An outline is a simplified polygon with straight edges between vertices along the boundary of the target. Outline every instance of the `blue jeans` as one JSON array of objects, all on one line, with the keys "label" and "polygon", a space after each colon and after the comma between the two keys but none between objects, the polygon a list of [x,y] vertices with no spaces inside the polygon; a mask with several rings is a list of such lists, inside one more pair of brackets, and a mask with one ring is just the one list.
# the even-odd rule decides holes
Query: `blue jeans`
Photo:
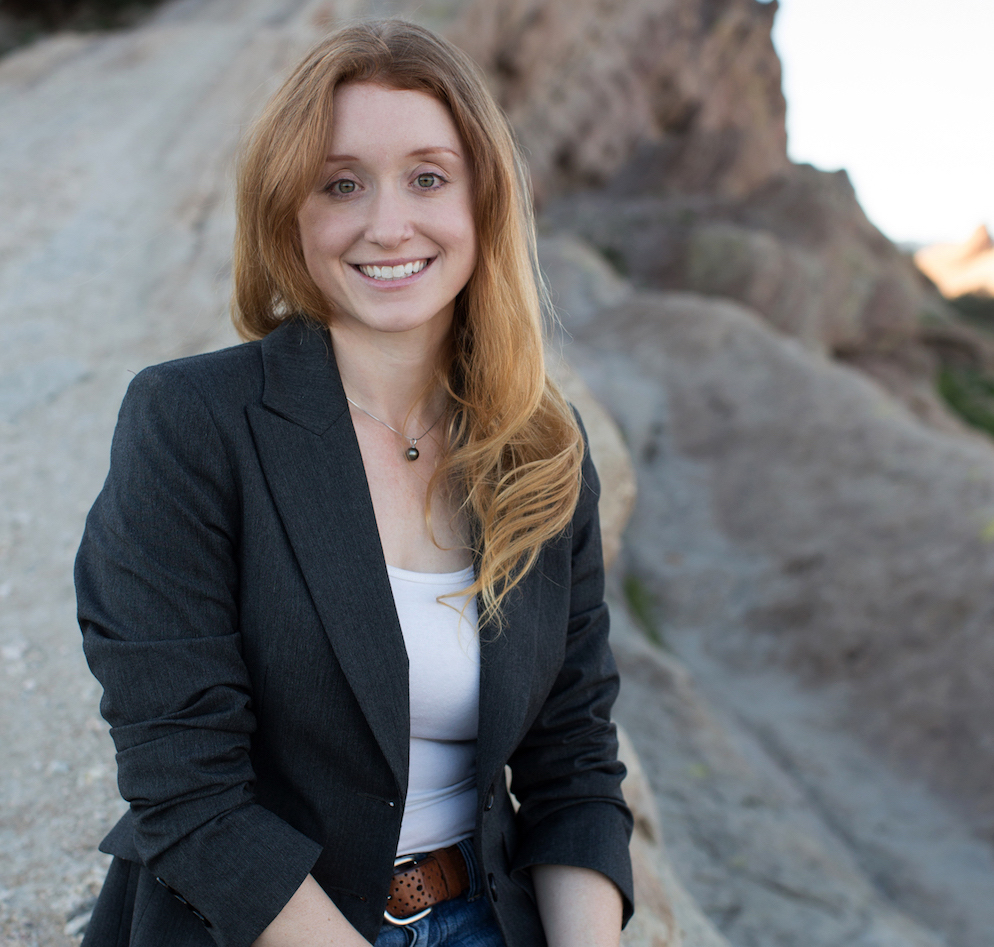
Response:
[{"label": "blue jeans", "polygon": [[429,915],[410,925],[398,927],[385,921],[375,942],[375,947],[506,947],[489,903],[482,893],[478,870],[470,839],[459,844],[469,870],[470,888],[464,895],[436,904]]}]

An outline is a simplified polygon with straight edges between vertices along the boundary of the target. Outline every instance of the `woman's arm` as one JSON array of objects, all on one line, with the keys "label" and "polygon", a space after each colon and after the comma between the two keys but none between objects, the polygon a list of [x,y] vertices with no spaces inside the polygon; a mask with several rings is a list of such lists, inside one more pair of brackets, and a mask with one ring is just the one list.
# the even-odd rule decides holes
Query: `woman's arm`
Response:
[{"label": "woman's arm", "polygon": [[237,549],[240,520],[236,473],[210,409],[183,367],[173,364],[144,371],[134,379],[125,398],[114,439],[109,476],[89,516],[76,565],[79,619],[90,669],[105,687],[100,709],[110,724],[117,751],[119,786],[135,817],[135,845],[142,862],[210,922],[215,940],[224,945],[248,945],[283,908],[316,862],[322,847],[256,801],[250,749],[255,724],[253,683],[243,660],[239,621]]},{"label": "woman's arm", "polygon": [[346,919],[314,879],[309,874],[294,895],[277,916],[254,942],[252,947],[369,947],[368,943]]},{"label": "woman's arm", "polygon": [[[609,886],[598,905],[620,902],[622,921],[631,916],[633,884],[628,844],[633,822],[620,788],[626,770],[617,758],[617,736],[609,715],[620,685],[617,670],[608,645],[609,618],[604,598],[604,571],[598,514],[599,481],[588,451],[582,464],[583,487],[570,530],[564,539],[569,548],[550,551],[550,555],[569,555],[569,607],[563,663],[543,706],[509,762],[512,773],[511,790],[520,802],[517,820],[518,837],[511,872],[522,880],[527,871],[536,882],[536,866],[552,866],[552,878],[569,869],[558,866],[574,866]],[[583,910],[582,897],[553,896],[541,916],[566,913],[572,908]]]},{"label": "woman's arm", "polygon": [[539,911],[549,947],[619,947],[622,922],[622,899],[616,884],[596,870],[562,865],[534,865],[531,870]]}]

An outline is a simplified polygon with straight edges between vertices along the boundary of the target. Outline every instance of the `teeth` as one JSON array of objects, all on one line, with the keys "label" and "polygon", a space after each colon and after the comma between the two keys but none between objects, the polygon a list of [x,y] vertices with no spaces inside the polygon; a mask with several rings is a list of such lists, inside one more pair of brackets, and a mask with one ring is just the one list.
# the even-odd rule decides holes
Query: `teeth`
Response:
[{"label": "teeth", "polygon": [[380,280],[387,280],[400,279],[420,272],[427,264],[428,260],[420,260],[415,262],[389,267],[384,267],[372,265],[358,265],[360,270],[365,276]]}]

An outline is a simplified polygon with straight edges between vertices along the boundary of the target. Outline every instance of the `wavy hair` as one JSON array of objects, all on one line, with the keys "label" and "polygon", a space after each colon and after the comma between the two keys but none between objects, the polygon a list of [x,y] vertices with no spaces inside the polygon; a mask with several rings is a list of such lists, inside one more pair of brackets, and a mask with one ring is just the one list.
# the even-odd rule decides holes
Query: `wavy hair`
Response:
[{"label": "wavy hair", "polygon": [[305,265],[297,223],[297,213],[320,176],[333,121],[333,94],[340,84],[365,81],[429,94],[448,107],[468,155],[478,250],[475,271],[457,299],[450,340],[435,375],[451,399],[446,445],[430,484],[425,515],[431,529],[431,497],[440,485],[454,492],[470,522],[477,561],[476,582],[462,593],[481,596],[480,622],[502,624],[501,607],[507,595],[536,562],[543,545],[561,534],[570,522],[579,496],[583,441],[575,415],[545,370],[543,351],[544,290],[538,274],[531,195],[527,171],[506,118],[488,90],[480,71],[466,54],[428,30],[400,20],[369,21],[337,31],[308,53],[273,97],[248,136],[239,165],[232,319],[245,339],[261,338],[293,314],[304,314],[323,321],[334,320],[333,307],[316,286]]}]

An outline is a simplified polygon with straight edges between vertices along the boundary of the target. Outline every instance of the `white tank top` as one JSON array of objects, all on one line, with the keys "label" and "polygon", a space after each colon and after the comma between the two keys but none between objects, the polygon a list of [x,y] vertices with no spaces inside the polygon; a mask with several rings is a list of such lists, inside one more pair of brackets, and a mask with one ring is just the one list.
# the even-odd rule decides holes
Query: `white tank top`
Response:
[{"label": "white tank top", "polygon": [[410,768],[409,785],[397,854],[409,854],[443,848],[471,835],[475,826],[476,792],[475,765],[478,722],[480,656],[475,597],[454,597],[436,601],[438,596],[464,589],[474,581],[473,566],[455,573],[423,573],[386,566],[410,664]]}]

